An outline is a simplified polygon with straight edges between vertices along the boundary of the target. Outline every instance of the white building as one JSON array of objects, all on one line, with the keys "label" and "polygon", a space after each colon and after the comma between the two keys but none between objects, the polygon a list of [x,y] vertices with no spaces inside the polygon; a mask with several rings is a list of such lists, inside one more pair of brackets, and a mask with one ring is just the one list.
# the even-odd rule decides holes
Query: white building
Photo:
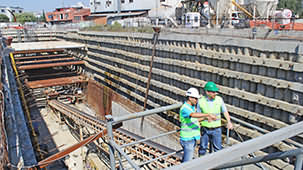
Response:
[{"label": "white building", "polygon": [[129,13],[131,16],[131,13],[141,13],[145,12],[145,13],[149,12],[149,17],[173,17],[175,13],[175,10],[176,6],[180,5],[181,0],[90,0],[90,5],[91,13],[94,14],[102,14],[123,13]]},{"label": "white building", "polygon": [[14,7],[0,6],[0,14],[4,14],[4,15],[8,16],[9,20],[12,21],[13,21],[13,14],[12,16],[11,12],[15,14],[23,13],[24,11],[24,9],[19,7]]}]

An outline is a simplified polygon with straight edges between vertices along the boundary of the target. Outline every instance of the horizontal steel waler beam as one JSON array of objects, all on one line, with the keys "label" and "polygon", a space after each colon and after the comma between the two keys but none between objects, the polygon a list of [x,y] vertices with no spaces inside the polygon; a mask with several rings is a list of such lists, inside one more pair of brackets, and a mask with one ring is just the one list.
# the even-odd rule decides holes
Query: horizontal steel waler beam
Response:
[{"label": "horizontal steel waler beam", "polygon": [[[234,88],[230,88],[225,86],[220,86],[220,91],[224,94],[235,96],[239,97],[240,96],[245,99],[251,101],[255,102],[278,109],[284,110],[292,113],[300,115],[303,114],[300,110],[301,106],[299,105],[288,103],[288,102],[263,96],[240,90]],[[155,62],[163,63],[167,60],[170,62],[165,64],[177,65],[176,64],[182,67],[186,68],[199,69],[195,67],[198,67],[196,63],[194,63],[183,61],[178,61],[170,59],[160,58],[156,57],[158,58],[155,58]],[[111,61],[113,60],[119,63],[125,63],[123,64],[131,63],[127,65],[129,65],[135,68],[137,68],[142,69],[147,67],[141,65],[139,66],[135,63],[127,61],[121,60],[123,59],[115,59],[111,58],[110,62]],[[149,57],[135,54],[137,55],[130,55],[130,54],[126,57],[131,57],[135,59],[140,59],[144,61],[149,59]],[[161,75],[165,76],[170,74],[170,72],[162,70],[157,69],[153,72],[157,72],[159,70],[160,76]],[[209,72],[211,70],[215,73],[222,75],[224,75],[227,77],[231,76],[232,74],[225,74],[218,73],[215,71],[213,71],[217,68],[213,67],[209,67]],[[122,54],[120,55],[125,55],[130,52],[120,53],[118,52],[122,50],[113,50],[117,53]],[[88,48],[98,49],[102,47],[96,47],[92,46],[94,47],[90,47]],[[95,53],[93,53],[97,56],[105,56],[103,55]],[[193,79],[192,82],[196,81],[196,79],[192,78],[189,79]],[[265,80],[261,82],[272,82],[270,81],[265,81]],[[202,65],[200,68],[205,69]],[[201,86],[204,84],[200,82]],[[179,78],[182,80],[185,78]],[[294,83],[295,84],[293,85],[298,84],[300,83]],[[298,110],[294,110],[295,107]],[[241,78],[242,77],[238,77],[237,79]],[[247,76],[242,76],[245,77],[249,77]],[[197,80],[197,81],[201,81],[202,80]],[[146,69],[143,70],[147,71]],[[302,87],[297,86],[300,88]],[[104,47],[101,48],[104,49]],[[209,66],[206,69],[208,68]]]},{"label": "horizontal steel waler beam", "polygon": [[61,86],[71,84],[87,82],[87,80],[82,76],[70,76],[72,77],[67,77],[51,79],[43,80],[30,81],[26,83],[27,86],[32,89],[46,87],[57,86]]},{"label": "horizontal steel waler beam", "polygon": [[[235,94],[235,96],[244,96],[242,97],[246,98],[249,96],[256,102],[262,102],[262,104],[271,106],[274,108],[285,110],[285,109],[290,112],[295,112],[292,108],[299,106],[300,105],[291,104],[284,101],[279,100],[261,96],[262,95],[258,95],[252,94],[252,95],[248,95],[250,92],[249,93],[242,90],[238,90],[233,88],[232,91],[228,90],[229,89],[224,86],[222,86],[223,93],[225,93],[225,91],[228,95],[233,94]],[[174,65],[178,64],[179,66],[186,67],[194,67],[191,69],[194,69],[195,65],[195,63],[193,63],[185,61],[177,61],[170,59],[161,58],[157,59],[156,57],[156,61],[160,62],[161,64],[166,62],[163,62],[167,60],[167,61],[173,65]],[[148,57],[145,57],[141,55],[136,54],[134,55],[128,55],[126,56],[131,57],[137,60],[137,59],[141,59],[144,61],[148,60]],[[211,67],[208,69],[213,70],[213,72],[217,74],[230,76],[231,74],[223,72],[223,73],[218,72],[212,69],[218,69],[215,67]],[[266,83],[270,82],[269,83],[273,81],[267,81],[267,79],[263,81],[262,82],[262,83],[266,82]],[[115,49],[114,51],[120,53],[118,52],[122,50]],[[248,76],[243,75],[244,79],[246,80]],[[141,66],[133,66],[136,68],[141,68]],[[121,53],[121,54],[126,55],[126,53],[130,53],[129,52]],[[240,80],[241,76],[240,76],[236,78]],[[290,89],[291,87],[294,91],[295,90],[297,89],[293,89],[291,84]],[[91,48],[95,49],[93,45]],[[101,47],[96,47],[96,49],[100,48]],[[300,84],[298,83],[293,83],[296,84]],[[270,100],[268,102],[267,98],[268,99]],[[245,94],[241,94],[242,93],[246,93]],[[252,78],[254,79],[253,75]],[[240,94],[236,94],[239,93],[241,93]],[[240,73],[242,72],[237,72]],[[166,74],[161,74],[164,75]],[[273,78],[268,78],[271,79]]]},{"label": "horizontal steel waler beam", "polygon": [[[209,45],[209,47],[205,46],[204,48],[198,47],[191,47],[177,46],[178,41],[173,44],[163,44],[159,43],[157,46],[158,51],[162,51],[171,52],[190,55],[196,55],[220,60],[237,62],[245,64],[258,65],[263,65],[266,67],[270,67],[287,70],[294,71],[303,72],[303,63],[299,63],[295,62],[276,59],[272,57],[268,57],[264,56],[260,55],[256,55],[256,53],[250,52],[248,48],[244,47],[238,47],[241,48],[245,48],[244,53],[237,54],[234,50],[224,50],[229,48],[225,46],[219,47],[219,51],[217,48],[209,48],[214,45]],[[74,36],[73,39],[81,39],[89,41],[102,42],[110,43],[115,44],[126,46],[141,48],[152,49],[151,44],[149,43],[139,43],[135,41],[124,40],[105,38],[77,36]],[[273,55],[277,55],[274,52]],[[263,56],[259,58],[258,56]],[[240,51],[242,50],[237,50]]]},{"label": "horizontal steel waler beam", "polygon": [[35,65],[31,65],[19,66],[17,67],[19,71],[20,70],[26,70],[35,69],[46,68],[57,67],[64,66],[79,65],[83,65],[84,63],[84,61],[70,61],[72,62],[67,62],[55,63],[39,64]]},{"label": "horizontal steel waler beam", "polygon": [[[144,97],[140,96],[135,93],[131,92],[127,89],[123,88],[119,82],[119,85],[109,81],[105,79],[105,78],[98,75],[94,75],[94,77],[103,81],[107,82],[111,85],[126,93],[127,93],[132,96],[138,99],[142,102],[144,101]],[[105,72],[93,66],[87,65],[89,68],[101,73],[105,73]],[[283,167],[289,166],[288,164],[283,162],[283,161],[276,160],[273,162],[277,162],[280,164],[278,165],[283,165]],[[153,101],[148,100],[148,104],[154,107],[159,107],[159,105],[155,103],[151,102]],[[151,91],[150,95],[154,96],[153,94],[156,92]],[[176,119],[178,119],[178,117],[176,117],[176,115],[172,115],[170,116],[175,116],[175,120]],[[119,79],[119,81],[128,82],[123,80]],[[279,144],[275,145],[279,148],[280,146]],[[282,149],[286,147],[284,146],[286,145],[282,144],[284,147],[280,149]],[[140,87],[136,87],[138,88],[139,91],[140,89]],[[266,155],[264,152],[262,155]],[[142,88],[143,89],[142,92],[145,90]],[[162,98],[160,97],[158,96],[158,98]],[[135,85],[136,86],[131,86],[133,87],[137,86]],[[169,114],[169,113],[170,112],[166,113]],[[245,134],[247,134],[246,131]],[[250,131],[249,128],[248,130]],[[129,83],[128,85],[130,85]],[[176,102],[175,100],[174,102]]]},{"label": "horizontal steel waler beam", "polygon": [[[295,60],[302,55],[302,51],[297,51],[298,45],[296,42],[269,41],[259,40],[254,40],[254,41],[242,39],[233,39],[229,37],[208,36],[214,38],[205,38],[205,35],[192,35],[185,33],[182,34],[178,33],[173,33],[171,34],[162,34],[159,40],[159,46],[165,45],[166,46],[174,46],[180,48],[185,48],[193,50],[191,51],[199,50],[200,48],[209,50],[210,51],[217,51],[221,50],[227,53],[232,53],[250,56],[251,57],[256,56],[256,57],[260,56],[266,58],[281,59],[285,61],[291,61]],[[102,32],[98,33],[94,32],[93,33],[87,32],[80,32],[76,34],[66,34],[66,37],[71,37],[80,39],[85,38],[93,38],[106,39],[112,41],[125,41],[132,42],[138,44],[144,43],[149,45],[153,43],[151,34],[134,33],[130,36],[129,34],[125,33],[116,33]],[[265,44],[269,42],[271,44]]]},{"label": "horizontal steel waler beam", "polygon": [[[276,128],[280,128],[288,125],[280,121],[272,119],[273,118],[268,118],[265,116],[251,112],[250,111],[239,108],[233,107],[235,106],[229,106],[232,107],[232,111],[236,113],[239,113],[240,116],[242,116],[242,112],[245,112],[244,117],[246,117],[255,121],[260,121],[268,125],[271,125]],[[91,61],[94,63],[100,64],[104,67],[108,68],[117,72],[123,73],[125,72],[125,74],[130,76],[143,82],[145,81],[143,80],[141,80],[140,76],[136,75],[135,74],[135,73],[124,71],[122,69],[115,67],[107,65],[108,64],[101,63],[95,60]],[[159,88],[163,88],[167,90],[171,91],[175,93],[177,91],[173,90],[170,90],[171,87],[164,88],[166,87],[166,84],[165,84],[155,81],[155,83],[153,83],[153,85],[158,86],[159,83]],[[163,74],[159,74],[163,76],[174,77],[172,78],[178,77],[177,74],[176,74],[171,75],[171,73],[161,73]],[[146,71],[144,68],[144,66],[133,63],[132,67],[142,69]],[[159,70],[155,69],[154,73],[158,74],[157,71]],[[125,64],[129,63],[127,61],[123,61],[124,64]],[[183,78],[179,79],[181,80],[185,79]],[[115,78],[115,76],[111,77],[114,78]],[[193,81],[188,81],[191,82],[195,82]],[[112,60],[113,60],[112,56],[111,59]],[[99,54],[98,54],[98,55],[102,56]],[[123,62],[122,61],[118,61],[121,62]],[[120,78],[119,81],[121,81]]]},{"label": "horizontal steel waler beam", "polygon": [[[235,78],[240,79],[248,80],[252,82],[259,83],[276,87],[281,88],[289,88],[296,91],[303,92],[303,87],[301,83],[299,83],[268,77],[261,75],[259,75],[231,70],[223,68],[220,68],[204,64],[182,60],[173,59],[160,57],[156,57],[154,62],[159,62],[172,65],[185,67],[202,71],[210,72]],[[88,47],[94,49],[116,53],[122,54],[130,57],[146,61],[150,61],[150,55],[144,55],[123,50],[119,49],[115,49],[97,46],[93,45],[89,45]],[[249,58],[251,60],[251,64],[256,65],[261,65],[268,66],[268,64],[261,62],[257,63],[253,61],[257,59]],[[232,62],[233,60],[226,60],[226,56],[218,57],[218,59],[227,61]],[[178,51],[172,50],[171,52],[177,53],[184,54],[183,50]],[[167,51],[167,47],[163,48],[158,49],[160,50]],[[290,68],[294,63],[289,63]],[[212,54],[214,59],[216,55]],[[140,48],[145,48],[144,45]],[[281,62],[276,60],[275,60],[277,62]],[[235,60],[237,62],[239,60]]]},{"label": "horizontal steel waler beam", "polygon": [[[228,77],[226,78],[232,77],[240,81],[242,79],[246,81],[250,81],[252,83],[257,83],[261,85],[269,85],[269,91],[273,88],[278,88],[279,86],[279,92],[280,91],[285,89],[282,89],[285,88],[289,88],[295,91],[302,91],[302,85],[299,83],[294,83],[290,81],[288,81],[261,76],[256,76],[254,75],[241,72],[232,71],[225,69],[221,69],[214,67],[210,66],[206,67],[205,68],[203,64],[197,64],[192,62],[182,61],[176,61],[179,63],[173,62],[176,60],[171,59],[159,58],[158,60],[162,62],[160,63],[165,63],[165,61],[167,61],[173,65],[177,64],[182,67],[186,68],[188,67],[192,67],[195,71],[195,69],[199,69],[199,71],[213,72],[221,76]],[[261,101],[262,103],[268,105],[266,104],[275,105],[272,107],[276,108],[283,109],[287,107],[289,108],[286,110],[293,110],[291,109],[295,106],[294,104],[290,104],[290,106],[287,102],[289,101],[284,102],[284,100],[281,104],[277,103],[280,99],[271,99],[271,101],[266,101],[267,97],[263,97],[259,95],[258,96],[263,98],[255,100],[255,102]],[[134,56],[130,55],[126,55],[135,59],[149,60],[149,58],[143,57],[144,55],[133,53],[128,52],[124,51],[125,53],[119,51],[122,51],[118,49],[114,49],[115,53],[121,53],[125,55],[129,53],[136,55]],[[105,47],[95,47],[94,45],[90,45],[89,48],[97,49],[99,48],[100,50],[104,48]],[[229,90],[226,90],[226,92],[231,93],[229,94],[234,93]],[[245,94],[237,95],[238,96],[248,96]],[[222,88],[226,89],[226,86]],[[280,88],[282,87],[283,87],[281,90]],[[233,89],[233,91],[235,90],[237,89]],[[276,93],[274,94],[278,94],[280,93]],[[239,92],[242,93],[242,91]],[[257,95],[252,95],[255,96]]]},{"label": "horizontal steel waler beam", "polygon": [[[219,85],[220,91],[220,92],[224,94],[229,95],[236,97],[240,97],[251,102],[255,102],[259,103],[275,108],[279,108],[286,111],[299,115],[303,115],[303,112],[300,111],[303,110],[303,106],[287,103],[287,102],[267,97],[237,89],[223,86]],[[203,87],[206,83],[206,81],[186,76],[155,68],[154,67],[153,72],[154,74],[158,74],[162,76],[174,79],[188,83],[194,86],[198,86]],[[140,64],[123,60],[118,58],[115,58],[97,53],[89,52],[87,53],[96,56],[100,58],[109,60],[110,61],[114,61],[118,63],[122,63],[141,70],[148,72],[148,67]]]},{"label": "horizontal steel waler beam", "polygon": [[[171,98],[155,92],[154,91],[150,91],[150,95],[156,98],[160,98],[166,102],[171,104],[176,102],[175,100]],[[144,88],[140,86],[139,87],[135,84],[123,79],[124,78],[119,78],[118,82],[119,81],[132,87],[142,92],[145,92],[145,88]],[[274,144],[275,147],[283,151],[284,151],[287,149],[294,149],[288,145],[287,145],[284,143]],[[251,130],[246,129],[248,128],[243,128],[248,130],[249,131],[240,131],[243,133],[245,132],[245,134],[253,138],[254,137],[256,137],[256,133],[250,133]],[[116,71],[123,74],[129,75],[132,73],[128,72],[122,71],[122,69],[118,70],[114,70]],[[94,70],[99,72],[98,70],[94,69],[94,67],[87,65],[86,66]],[[143,97],[141,95],[138,99],[142,101],[143,101]],[[114,67],[107,67],[105,68],[111,69],[118,68]],[[101,64],[100,62],[96,61],[93,62],[97,64]],[[114,86],[114,82],[110,82],[108,83]],[[153,103],[149,100],[148,103],[149,105]],[[139,95],[133,94],[130,95],[134,96],[138,96]],[[117,86],[117,88],[121,89],[121,86]],[[157,105],[153,105],[151,106],[158,107],[158,105]],[[105,65],[106,64],[102,64],[103,68]],[[147,81],[147,78],[145,78],[145,81]],[[162,89],[165,85],[163,84]],[[258,133],[258,134],[259,136],[262,135]],[[226,105],[229,107],[229,106],[227,103]],[[138,76],[136,77],[140,77],[142,76]],[[96,77],[99,78],[99,76]]]},{"label": "horizontal steel waler beam", "polygon": [[[98,75],[94,75],[94,77],[103,81],[107,82],[111,85],[126,93],[127,93],[132,96],[133,96],[143,102],[144,101],[144,97],[140,96],[135,93],[129,91],[129,90],[122,87],[121,84],[116,84],[105,79],[105,78]],[[93,66],[87,65],[86,65],[87,67],[101,73],[105,73],[105,71],[99,69]],[[283,162],[283,161],[276,160],[274,162],[280,163],[278,164],[283,166],[284,167],[288,166],[288,164]],[[154,107],[159,107],[159,105],[155,103],[151,102],[153,101],[148,100],[148,104]],[[119,81],[128,82],[123,80],[119,79]],[[153,96],[154,92],[152,90],[151,95]],[[281,149],[285,148],[285,145],[283,144],[282,143],[283,147]],[[279,144],[275,145],[279,148],[280,146]],[[136,87],[139,89],[140,91],[140,87]],[[175,119],[178,119],[176,116]],[[264,155],[265,155],[265,153],[261,154]],[[173,115],[171,116],[175,116],[177,115]],[[135,85],[136,86],[131,86],[133,87],[137,86]],[[157,96],[160,98],[162,97]],[[169,113],[168,111],[167,115]],[[245,134],[247,134],[246,131]],[[143,90],[142,93],[144,90],[143,88]],[[250,129],[249,132],[251,131]],[[130,85],[129,83],[128,85]],[[253,136],[255,136],[254,134]],[[262,118],[261,119],[262,121]],[[242,131],[241,132],[242,134]]]},{"label": "horizontal steel waler beam", "polygon": [[50,59],[46,59],[34,60],[28,61],[16,62],[16,65],[19,65],[16,67],[18,67],[21,65],[27,64],[25,65],[29,66],[29,64],[33,64],[33,65],[37,63],[48,62],[62,61],[71,60],[76,61],[74,57],[67,57],[65,58],[60,58]]},{"label": "horizontal steel waler beam", "polygon": [[[278,120],[273,119],[247,110],[232,106],[227,104],[229,110],[236,114],[240,115],[238,116],[243,116],[251,120],[261,122],[276,128],[279,128],[287,126],[287,124]],[[123,70],[123,69],[108,65],[95,60],[90,59],[86,59],[89,61],[114,71],[122,73],[136,79],[146,83],[147,79],[146,77],[143,77],[132,72],[130,72]],[[164,83],[154,80],[150,81],[154,87],[155,86],[162,89],[167,90],[176,94],[184,94],[185,92],[177,87],[173,87]],[[120,78],[116,81],[120,81],[143,92],[145,91],[145,88],[144,88],[140,86],[139,87],[135,84],[123,79]],[[87,63],[85,65],[90,68],[114,79],[116,79],[117,78],[113,75],[108,74],[104,71],[97,68]],[[167,99],[166,101],[167,96],[157,96],[159,97],[163,100],[168,103],[173,103],[174,100]],[[165,73],[167,74],[159,74],[161,75],[170,77],[177,77],[176,74],[172,74]],[[138,66],[135,68],[142,68],[145,66]],[[154,68],[154,72],[158,71]],[[136,94],[131,94],[134,95]]]}]

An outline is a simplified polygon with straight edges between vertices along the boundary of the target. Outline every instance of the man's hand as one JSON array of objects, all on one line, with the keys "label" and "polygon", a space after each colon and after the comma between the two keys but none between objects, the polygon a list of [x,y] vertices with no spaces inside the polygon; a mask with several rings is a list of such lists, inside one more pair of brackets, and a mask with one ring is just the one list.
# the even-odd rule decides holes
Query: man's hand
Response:
[{"label": "man's hand", "polygon": [[229,129],[233,129],[233,124],[229,121],[228,120],[226,127]]},{"label": "man's hand", "polygon": [[208,123],[209,122],[213,121],[217,119],[215,115],[209,114],[207,118],[208,119]]}]

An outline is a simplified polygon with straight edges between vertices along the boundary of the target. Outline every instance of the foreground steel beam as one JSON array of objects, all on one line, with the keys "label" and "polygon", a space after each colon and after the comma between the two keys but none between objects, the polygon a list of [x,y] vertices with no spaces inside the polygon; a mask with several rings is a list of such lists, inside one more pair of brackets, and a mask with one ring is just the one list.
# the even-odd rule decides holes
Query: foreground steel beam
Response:
[{"label": "foreground steel beam", "polygon": [[217,167],[214,169],[225,169],[230,168],[247,165],[252,164],[269,161],[277,159],[284,159],[288,157],[293,157],[297,155],[303,154],[303,148],[299,148],[301,149],[297,149],[283,152],[278,152],[270,154],[264,156],[260,156],[253,158],[246,159],[229,163]]},{"label": "foreground steel beam", "polygon": [[[26,64],[32,64],[30,63],[36,64],[34,63],[49,62],[60,61],[71,60],[75,60],[75,58],[73,57],[65,57],[67,58],[62,58],[48,59],[34,60],[28,61],[16,62],[17,65]],[[30,65],[26,65],[28,66]]]},{"label": "foreground steel beam", "polygon": [[77,65],[81,65],[85,63],[84,61],[72,61],[72,62],[56,63],[40,64],[35,65],[21,66],[18,67],[19,70],[24,70],[35,69],[46,68],[55,67],[64,66]]},{"label": "foreground steel beam", "polygon": [[[15,60],[18,61],[18,60],[33,59],[45,58],[60,57],[64,57],[68,55],[66,54],[54,54],[52,55],[48,55],[34,56],[30,56],[22,57],[14,56]],[[16,64],[18,63],[17,61]]]},{"label": "foreground steel beam", "polygon": [[254,152],[272,145],[286,139],[290,138],[299,134],[303,133],[303,121],[280,129],[269,133],[259,137],[244,142],[240,144],[234,145],[230,147],[214,153],[206,155],[202,157],[193,160],[167,169],[171,170],[188,169],[204,169],[206,170],[214,168],[235,160],[243,156]]},{"label": "foreground steel beam", "polygon": [[45,87],[58,86],[71,84],[78,83],[86,82],[85,78],[82,76],[74,76],[72,77],[66,77],[53,79],[41,80],[34,81],[28,82],[26,84],[29,88],[33,88],[32,89]]}]

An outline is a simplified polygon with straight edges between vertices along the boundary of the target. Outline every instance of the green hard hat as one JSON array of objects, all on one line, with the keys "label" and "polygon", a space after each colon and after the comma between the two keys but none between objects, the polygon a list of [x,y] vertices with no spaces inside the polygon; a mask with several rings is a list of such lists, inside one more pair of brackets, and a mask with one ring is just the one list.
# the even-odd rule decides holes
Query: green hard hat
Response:
[{"label": "green hard hat", "polygon": [[205,92],[206,91],[210,91],[217,92],[219,90],[215,83],[210,81],[206,83],[204,87]]}]

